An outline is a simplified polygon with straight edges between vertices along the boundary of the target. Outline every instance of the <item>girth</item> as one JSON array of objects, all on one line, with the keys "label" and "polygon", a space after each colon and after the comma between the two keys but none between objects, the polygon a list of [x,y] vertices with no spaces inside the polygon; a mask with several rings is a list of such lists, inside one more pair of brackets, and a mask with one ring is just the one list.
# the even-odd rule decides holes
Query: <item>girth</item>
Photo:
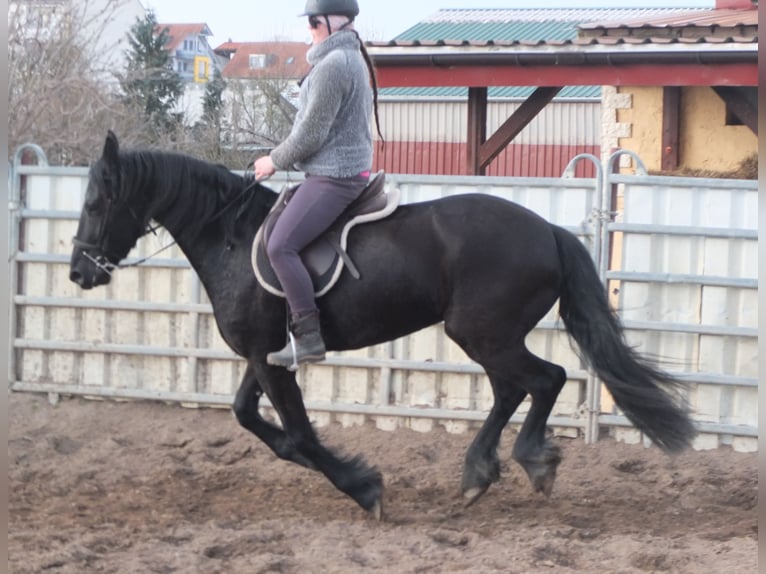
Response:
[{"label": "girth", "polygon": [[[400,192],[395,188],[389,191],[384,190],[385,176],[384,172],[380,170],[360,194],[325,232],[301,251],[300,256],[312,279],[316,298],[325,295],[337,281],[345,265],[354,278],[361,279],[361,274],[346,251],[347,238],[349,230],[356,225],[382,219],[391,214],[399,204]],[[266,250],[266,245],[277,220],[300,185],[295,185],[284,189],[258,231],[253,244],[251,260],[255,274],[259,282],[266,290],[275,295],[284,297],[284,293],[269,261]]]}]

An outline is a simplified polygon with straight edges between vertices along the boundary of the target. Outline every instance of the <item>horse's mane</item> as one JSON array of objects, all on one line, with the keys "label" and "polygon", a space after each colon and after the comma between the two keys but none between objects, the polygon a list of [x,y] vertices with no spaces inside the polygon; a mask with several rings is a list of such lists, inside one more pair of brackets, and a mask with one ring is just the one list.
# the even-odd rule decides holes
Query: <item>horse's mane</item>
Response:
[{"label": "horse's mane", "polygon": [[[142,201],[148,201],[148,208],[145,212],[147,220],[161,218],[165,227],[191,237],[199,235],[206,226],[214,221],[220,221],[224,227],[227,238],[234,239],[254,230],[264,219],[277,197],[273,191],[255,182],[253,175],[241,176],[229,170],[226,166],[210,163],[184,154],[152,150],[130,151],[120,155],[124,188],[138,194],[152,184],[151,192]],[[140,198],[125,198],[130,201]]]}]

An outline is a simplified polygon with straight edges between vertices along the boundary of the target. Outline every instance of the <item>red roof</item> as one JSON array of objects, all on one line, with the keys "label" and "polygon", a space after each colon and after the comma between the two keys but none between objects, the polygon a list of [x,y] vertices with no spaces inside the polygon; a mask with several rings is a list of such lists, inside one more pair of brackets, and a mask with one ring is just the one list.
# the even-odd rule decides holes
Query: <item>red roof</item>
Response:
[{"label": "red roof", "polygon": [[626,35],[646,38],[693,37],[707,41],[711,38],[730,38],[745,42],[757,41],[758,33],[758,8],[750,9],[718,9],[706,11],[687,11],[649,18],[641,18],[618,21],[583,23],[579,27],[585,37]]},{"label": "red roof", "polygon": [[202,35],[209,36],[213,35],[206,23],[173,24],[159,23],[157,27],[158,32],[166,28],[168,29],[169,40],[165,47],[170,51],[175,51],[182,42],[190,36],[197,36]]},{"label": "red roof", "polygon": [[[303,42],[226,42],[214,49],[217,54],[229,58],[229,62],[224,67],[222,73],[223,78],[246,79],[281,78],[298,79],[304,77],[310,67],[306,60],[306,53],[310,46]],[[260,55],[265,56],[265,66],[257,68],[250,68],[250,55]]]}]

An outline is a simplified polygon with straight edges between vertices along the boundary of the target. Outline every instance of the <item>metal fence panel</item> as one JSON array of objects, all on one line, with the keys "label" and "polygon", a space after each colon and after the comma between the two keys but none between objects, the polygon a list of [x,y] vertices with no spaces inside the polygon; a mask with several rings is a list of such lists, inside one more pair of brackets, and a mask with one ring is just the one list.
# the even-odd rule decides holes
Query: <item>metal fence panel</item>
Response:
[{"label": "metal fence panel", "polygon": [[[641,350],[665,359],[663,366],[694,379],[689,398],[704,432],[698,444],[699,449],[724,443],[748,450],[757,431],[754,408],[756,351],[755,184],[615,175],[591,179],[412,176],[389,174],[386,179],[401,190],[404,203],[463,193],[488,193],[523,204],[544,217],[577,233],[590,248],[597,262],[610,252],[601,226],[610,207],[602,202],[602,193],[616,184],[622,186],[625,199],[624,217],[603,229],[624,235],[622,265],[605,273],[608,279],[620,282],[620,312],[628,327],[628,336]],[[68,259],[87,180],[86,169],[15,166],[13,231],[16,242],[13,254],[13,300],[11,381],[14,389],[113,397],[142,398],[209,404],[229,405],[244,371],[244,363],[229,350],[219,335],[208,299],[182,253],[175,246],[154,256],[139,267],[121,270],[109,286],[83,292],[68,280]],[[405,427],[426,431],[438,423],[457,433],[484,419],[492,403],[491,389],[482,370],[465,356],[438,325],[395,341],[356,351],[330,354],[326,363],[302,367],[298,377],[312,418],[319,425],[332,421],[353,425],[371,419],[381,428]],[[549,422],[560,432],[595,441],[600,425],[612,426],[623,440],[641,440],[607,403],[600,413],[598,383],[581,364],[553,309],[527,339],[530,350],[565,367],[569,376]],[[165,232],[144,237],[129,257],[134,260],[154,253],[172,240]],[[294,174],[278,173],[270,183],[274,188],[301,179]],[[529,406],[525,402],[511,421],[519,424]]]},{"label": "metal fence panel", "polygon": [[[619,282],[619,306],[629,340],[643,352],[658,358],[661,366],[690,382],[687,400],[702,431],[695,443],[696,448],[714,448],[722,444],[732,444],[739,450],[756,450],[758,362],[757,335],[757,184],[751,181],[612,175],[607,183],[619,185],[624,202],[619,220],[607,227],[622,236],[621,263],[606,276]],[[642,437],[633,429],[617,432],[623,439],[637,441]]]}]

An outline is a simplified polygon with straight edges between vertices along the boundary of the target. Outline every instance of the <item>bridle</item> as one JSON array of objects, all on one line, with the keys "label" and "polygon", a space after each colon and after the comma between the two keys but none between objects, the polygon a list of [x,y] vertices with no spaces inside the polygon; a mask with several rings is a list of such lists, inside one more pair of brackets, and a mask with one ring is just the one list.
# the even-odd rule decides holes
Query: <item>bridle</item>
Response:
[{"label": "bridle", "polygon": [[[106,227],[114,202],[107,199],[107,207],[104,214],[96,242],[92,243],[81,240],[75,235],[72,240],[73,245],[82,250],[83,256],[94,264],[100,270],[111,276],[113,271],[117,269],[135,267],[140,265],[176,244],[176,240],[162,247],[153,253],[136,261],[129,263],[113,263],[107,251],[104,246],[106,233]],[[248,192],[258,185],[259,180],[254,179],[252,183],[246,186],[239,195],[222,207],[209,221],[214,221],[220,217]],[[158,227],[148,223],[140,238],[150,232],[157,236]],[[141,224],[141,221],[131,206],[126,204],[127,209],[135,222]],[[94,256],[88,251],[95,251],[99,255]]]},{"label": "bridle", "polygon": [[[115,269],[134,267],[143,263],[174,245],[176,241],[164,246],[155,252],[137,261],[129,263],[113,263],[111,259],[118,259],[115,257],[110,258],[108,252],[105,247],[106,229],[114,203],[112,200],[107,200],[107,206],[100,227],[96,242],[92,243],[87,242],[80,239],[76,236],[71,239],[74,246],[82,250],[83,256],[94,264],[97,268],[110,276]],[[157,227],[147,223],[146,228],[140,236],[145,235],[150,232],[157,236]],[[140,220],[131,206],[126,204],[128,210],[134,221],[140,224]],[[98,252],[96,256],[91,255],[90,251]]]}]

